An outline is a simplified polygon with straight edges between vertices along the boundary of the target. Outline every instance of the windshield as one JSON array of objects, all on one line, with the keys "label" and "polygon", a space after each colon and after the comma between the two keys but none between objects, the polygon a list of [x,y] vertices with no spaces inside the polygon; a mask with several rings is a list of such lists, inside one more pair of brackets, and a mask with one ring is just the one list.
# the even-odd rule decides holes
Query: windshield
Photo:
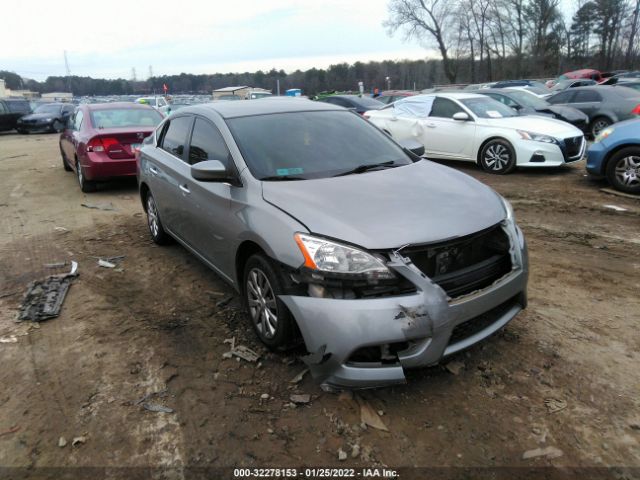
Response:
[{"label": "windshield", "polygon": [[517,100],[520,104],[536,109],[540,109],[548,107],[549,103],[529,93],[520,91],[510,91],[510,96]]},{"label": "windshield", "polygon": [[484,96],[482,97],[477,97],[464,99],[460,100],[462,104],[473,112],[477,116],[481,118],[501,118],[518,116],[515,110],[503,104],[496,100]]},{"label": "windshield", "polygon": [[91,111],[91,120],[94,127],[99,129],[106,128],[131,127],[140,127],[144,126],[153,127],[159,124],[163,117],[156,110],[149,108],[121,108],[119,109],[104,109]]},{"label": "windshield", "polygon": [[34,113],[49,114],[58,114],[61,112],[61,108],[63,108],[59,105],[55,105],[50,104],[46,105],[42,105],[40,106],[35,109]]},{"label": "windshield", "polygon": [[347,111],[321,111],[319,112],[298,112],[251,116],[227,120],[228,125],[253,176],[259,179],[279,180],[295,179],[325,178],[349,171],[359,166],[390,162],[394,165],[405,165],[413,163],[406,153],[384,134],[371,125],[365,120]]}]

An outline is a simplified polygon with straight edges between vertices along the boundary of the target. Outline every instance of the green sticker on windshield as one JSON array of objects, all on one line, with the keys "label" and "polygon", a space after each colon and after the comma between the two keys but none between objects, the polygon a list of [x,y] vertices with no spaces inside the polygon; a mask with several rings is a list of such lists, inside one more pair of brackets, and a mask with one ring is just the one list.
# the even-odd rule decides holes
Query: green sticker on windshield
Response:
[{"label": "green sticker on windshield", "polygon": [[280,169],[276,170],[277,175],[281,176],[294,175],[298,175],[304,173],[304,169],[302,168],[284,168]]}]

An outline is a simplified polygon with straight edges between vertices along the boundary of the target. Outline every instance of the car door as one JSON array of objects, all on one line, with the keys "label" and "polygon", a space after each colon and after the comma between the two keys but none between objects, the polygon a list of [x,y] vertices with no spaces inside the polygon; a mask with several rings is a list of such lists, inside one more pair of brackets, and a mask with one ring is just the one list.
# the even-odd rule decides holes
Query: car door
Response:
[{"label": "car door", "polygon": [[576,90],[572,101],[572,106],[587,114],[592,119],[600,109],[602,102],[602,97],[600,93],[593,89]]},{"label": "car door", "polygon": [[64,130],[61,136],[61,147],[62,147],[66,157],[70,163],[73,163],[77,152],[80,141],[81,130],[85,122],[83,110],[77,109],[74,115],[71,116],[67,122]]},{"label": "car door", "polygon": [[[431,155],[436,157],[458,159],[470,159],[475,141],[475,123],[469,113],[453,100],[436,96],[428,118],[424,121],[425,131],[425,149],[427,157]],[[459,121],[452,118],[454,113],[463,112],[469,115],[470,121]]]},{"label": "car door", "polygon": [[548,102],[555,105],[575,106],[571,102],[576,92],[575,90],[571,90],[569,89],[556,94],[546,99]]},{"label": "car door", "polygon": [[[232,189],[237,188],[228,183],[197,181],[189,175],[181,181],[186,191],[184,195],[185,207],[184,215],[186,224],[184,238],[194,249],[216,268],[229,277],[232,271],[232,258],[230,254],[233,222],[229,219]],[[237,171],[229,150],[218,128],[210,121],[202,117],[196,116],[189,143],[187,161],[191,165],[208,160],[219,160],[234,175]]]},{"label": "car door", "polygon": [[190,134],[194,116],[188,115],[181,115],[173,118],[164,124],[157,146],[152,150],[152,154],[144,154],[147,165],[150,190],[154,197],[160,216],[165,227],[175,235],[185,242],[186,220],[182,214],[185,210],[185,196],[189,194],[185,185],[186,179],[190,177],[190,167],[186,160],[187,140]]}]

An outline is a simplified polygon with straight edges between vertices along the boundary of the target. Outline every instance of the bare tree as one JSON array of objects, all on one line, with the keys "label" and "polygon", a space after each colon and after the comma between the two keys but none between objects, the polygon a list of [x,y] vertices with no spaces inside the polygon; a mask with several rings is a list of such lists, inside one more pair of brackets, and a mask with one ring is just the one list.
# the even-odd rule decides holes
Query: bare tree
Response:
[{"label": "bare tree", "polygon": [[391,0],[388,6],[389,18],[384,23],[391,35],[402,28],[406,39],[416,39],[422,42],[426,41],[425,35],[435,42],[442,58],[443,68],[446,76],[451,83],[455,83],[457,75],[457,67],[450,57],[449,52],[453,42],[459,40],[455,34],[451,39],[451,34],[459,31],[455,26],[455,15],[456,9],[453,0]]}]

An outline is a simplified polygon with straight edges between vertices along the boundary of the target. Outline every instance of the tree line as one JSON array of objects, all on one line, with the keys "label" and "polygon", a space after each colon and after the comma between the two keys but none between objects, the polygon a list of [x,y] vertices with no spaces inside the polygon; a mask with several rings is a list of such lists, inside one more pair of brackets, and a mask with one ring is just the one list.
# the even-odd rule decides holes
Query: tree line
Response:
[{"label": "tree line", "polygon": [[214,89],[236,85],[246,85],[268,89],[275,93],[279,82],[281,93],[290,88],[301,88],[308,96],[325,91],[357,90],[359,81],[364,82],[366,91],[374,89],[425,89],[437,84],[454,83],[473,83],[512,78],[549,78],[573,69],[592,68],[608,71],[615,69],[635,69],[640,67],[639,23],[640,19],[640,0],[576,0],[573,16],[566,18],[561,8],[561,0],[389,0],[386,26],[390,35],[401,35],[408,41],[415,41],[428,48],[435,48],[440,58],[436,59],[340,63],[324,69],[318,68],[287,73],[282,70],[276,70],[238,73],[190,74],[155,76],[143,81],[123,79],[98,79],[76,76],[51,76],[42,82],[22,78],[15,73],[0,70],[0,75],[10,89],[27,89],[38,92],[71,91],[77,96],[162,93],[163,85],[167,85],[170,93],[211,93]]},{"label": "tree line", "polygon": [[577,0],[575,14],[568,20],[563,13],[560,0],[390,0],[385,24],[390,34],[401,34],[408,40],[413,40],[436,48],[442,60],[442,70],[448,82],[480,82],[506,78],[541,77],[551,76],[569,70],[588,67],[608,71],[615,69],[635,69],[639,63],[638,27],[640,10],[640,0]]}]

